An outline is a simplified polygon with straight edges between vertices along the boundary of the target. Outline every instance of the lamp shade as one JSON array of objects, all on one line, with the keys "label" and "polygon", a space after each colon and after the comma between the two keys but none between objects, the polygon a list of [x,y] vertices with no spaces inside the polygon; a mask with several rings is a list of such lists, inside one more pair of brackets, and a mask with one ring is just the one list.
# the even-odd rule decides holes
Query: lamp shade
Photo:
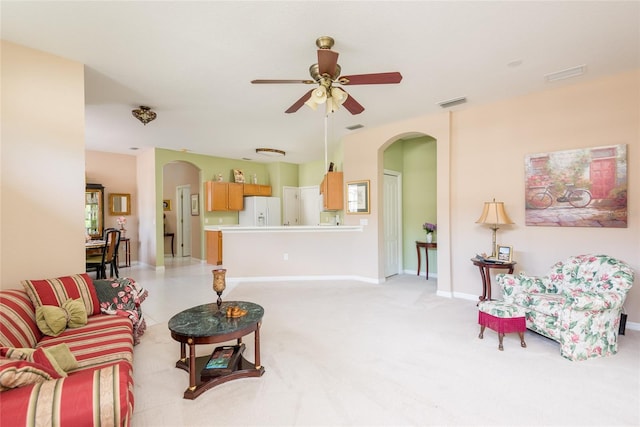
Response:
[{"label": "lamp shade", "polygon": [[320,86],[314,90],[311,95],[311,100],[312,100],[317,104],[321,104],[327,101],[327,90],[324,86]]},{"label": "lamp shade", "polygon": [[503,202],[496,202],[495,199],[491,202],[485,202],[482,213],[480,217],[476,222],[482,224],[497,225],[512,224],[514,223],[509,217],[505,210]]}]

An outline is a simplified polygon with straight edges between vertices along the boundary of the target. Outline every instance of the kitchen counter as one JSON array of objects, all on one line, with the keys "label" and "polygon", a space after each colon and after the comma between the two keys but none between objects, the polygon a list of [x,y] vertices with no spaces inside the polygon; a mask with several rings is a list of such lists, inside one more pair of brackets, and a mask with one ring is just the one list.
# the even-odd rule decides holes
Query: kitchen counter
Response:
[{"label": "kitchen counter", "polygon": [[333,225],[303,226],[257,226],[253,227],[234,225],[220,226],[205,226],[204,231],[221,231],[225,233],[251,233],[255,232],[266,233],[281,233],[304,232],[344,232],[363,231],[363,226],[353,226],[341,225],[337,226]]},{"label": "kitchen counter", "polygon": [[359,264],[358,253],[354,248],[365,237],[364,226],[331,225],[321,226],[271,226],[251,227],[235,225],[204,226],[207,233],[220,232],[221,266],[227,270],[227,278],[238,281],[269,281],[274,280],[329,279],[352,278]]}]

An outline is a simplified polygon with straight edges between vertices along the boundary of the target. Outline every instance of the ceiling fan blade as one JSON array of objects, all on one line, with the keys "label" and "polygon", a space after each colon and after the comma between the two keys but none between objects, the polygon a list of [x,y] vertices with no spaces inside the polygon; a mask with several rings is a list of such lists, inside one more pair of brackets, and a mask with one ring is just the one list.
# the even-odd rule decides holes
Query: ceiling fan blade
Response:
[{"label": "ceiling fan blade", "polygon": [[335,73],[339,54],[334,51],[326,49],[318,49],[318,67],[320,75],[327,74],[333,77]]},{"label": "ceiling fan blade", "polygon": [[287,113],[293,113],[300,109],[304,104],[311,96],[311,94],[313,91],[313,89],[309,91],[299,99],[284,112]]},{"label": "ceiling fan blade", "polygon": [[399,83],[402,79],[402,75],[398,72],[388,72],[386,73],[379,73],[355,75],[347,76],[343,76],[338,79],[338,83],[345,85],[353,85],[376,84],[394,84]]},{"label": "ceiling fan blade", "polygon": [[309,84],[316,83],[315,81],[311,80],[287,80],[267,79],[258,79],[250,81],[253,84],[283,84],[296,83]]},{"label": "ceiling fan blade", "polygon": [[365,108],[359,103],[349,94],[342,106],[346,109],[352,114],[355,115],[359,114],[365,110]]}]

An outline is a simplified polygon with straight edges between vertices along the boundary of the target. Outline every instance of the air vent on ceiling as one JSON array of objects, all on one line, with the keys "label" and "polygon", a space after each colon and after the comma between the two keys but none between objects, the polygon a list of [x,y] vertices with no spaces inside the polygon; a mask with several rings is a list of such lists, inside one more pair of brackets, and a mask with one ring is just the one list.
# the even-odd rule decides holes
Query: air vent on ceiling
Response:
[{"label": "air vent on ceiling", "polygon": [[458,97],[460,98],[456,98],[436,103],[441,107],[444,108],[447,108],[462,104],[467,102],[467,101],[466,97]]},{"label": "air vent on ceiling", "polygon": [[586,65],[582,65],[570,68],[556,72],[544,75],[546,82],[552,82],[565,79],[579,76],[583,75],[586,71]]},{"label": "air vent on ceiling", "polygon": [[355,125],[347,126],[346,129],[350,130],[354,130],[359,129],[365,127],[361,124],[357,124]]}]

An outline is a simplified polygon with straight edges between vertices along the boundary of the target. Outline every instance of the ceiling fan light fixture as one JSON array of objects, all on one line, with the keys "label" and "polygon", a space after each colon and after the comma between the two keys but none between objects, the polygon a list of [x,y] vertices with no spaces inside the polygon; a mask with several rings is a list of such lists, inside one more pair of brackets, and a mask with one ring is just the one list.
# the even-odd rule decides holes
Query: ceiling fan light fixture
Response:
[{"label": "ceiling fan light fixture", "polygon": [[340,105],[341,105],[345,102],[348,97],[348,95],[345,91],[341,89],[336,87],[332,87],[331,91],[331,95],[332,99]]},{"label": "ceiling fan light fixture", "polygon": [[150,107],[144,106],[140,106],[139,109],[132,110],[132,115],[139,120],[146,126],[146,124],[156,119],[157,114],[150,109]]},{"label": "ceiling fan light fixture", "polygon": [[282,150],[270,148],[258,148],[254,151],[258,154],[270,157],[276,157],[285,156],[286,152]]}]

